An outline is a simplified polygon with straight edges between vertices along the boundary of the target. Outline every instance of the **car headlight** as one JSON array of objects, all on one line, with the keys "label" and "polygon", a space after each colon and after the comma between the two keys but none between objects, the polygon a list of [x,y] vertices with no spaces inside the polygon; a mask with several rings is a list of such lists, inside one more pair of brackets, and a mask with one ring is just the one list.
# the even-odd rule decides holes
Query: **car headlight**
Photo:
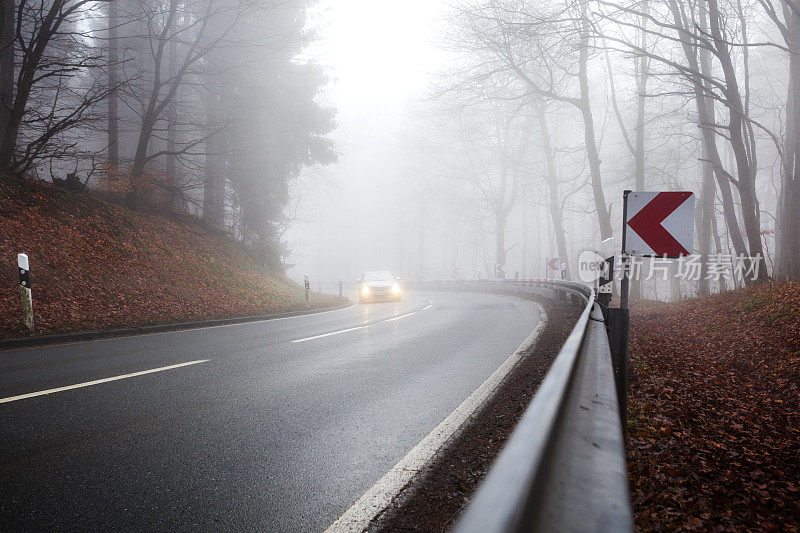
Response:
[{"label": "car headlight", "polygon": [[370,292],[370,290],[368,286],[367,285],[363,285],[361,289],[361,293],[364,295],[368,295]]},{"label": "car headlight", "polygon": [[391,288],[391,292],[395,294],[399,293],[400,292],[400,288],[398,284],[396,282]]}]

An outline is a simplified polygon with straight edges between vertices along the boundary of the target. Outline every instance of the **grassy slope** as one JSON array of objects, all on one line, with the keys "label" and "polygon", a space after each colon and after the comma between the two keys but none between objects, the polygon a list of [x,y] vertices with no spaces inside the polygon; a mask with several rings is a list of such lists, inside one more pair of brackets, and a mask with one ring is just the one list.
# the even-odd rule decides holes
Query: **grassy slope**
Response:
[{"label": "grassy slope", "polygon": [[632,493],[637,525],[640,530],[765,530],[800,531],[800,324],[800,283],[777,283],[674,304],[641,303],[631,311],[631,367],[628,450]]},{"label": "grassy slope", "polygon": [[[20,336],[26,333],[21,323],[16,254],[22,252],[29,254],[37,333],[52,333],[270,313],[304,308],[303,288],[281,275],[266,270],[248,256],[240,245],[230,240],[210,234],[199,225],[152,214],[135,213],[121,207],[40,183],[24,182],[11,184],[0,182],[0,336]],[[336,297],[312,295],[312,305],[318,307],[339,303]]]}]

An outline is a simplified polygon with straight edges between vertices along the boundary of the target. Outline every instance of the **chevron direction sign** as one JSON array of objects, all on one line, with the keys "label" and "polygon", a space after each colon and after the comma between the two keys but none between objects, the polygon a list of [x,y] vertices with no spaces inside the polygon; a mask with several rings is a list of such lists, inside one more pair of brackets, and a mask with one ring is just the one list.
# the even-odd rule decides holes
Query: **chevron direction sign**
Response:
[{"label": "chevron direction sign", "polygon": [[623,253],[638,256],[678,257],[691,254],[693,247],[695,196],[690,192],[631,192],[626,195],[626,214]]}]

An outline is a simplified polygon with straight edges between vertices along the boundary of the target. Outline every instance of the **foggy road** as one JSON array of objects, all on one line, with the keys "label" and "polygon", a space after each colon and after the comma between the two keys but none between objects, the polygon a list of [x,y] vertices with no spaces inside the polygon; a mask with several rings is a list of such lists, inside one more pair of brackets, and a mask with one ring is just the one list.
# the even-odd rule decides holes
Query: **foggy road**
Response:
[{"label": "foggy road", "polygon": [[540,308],[532,302],[500,295],[433,293],[407,294],[403,302],[362,305],[319,314],[235,325],[4,352],[0,354],[0,447],[2,458],[0,529],[203,529],[303,531],[324,529],[467,397],[517,348],[539,321]]}]

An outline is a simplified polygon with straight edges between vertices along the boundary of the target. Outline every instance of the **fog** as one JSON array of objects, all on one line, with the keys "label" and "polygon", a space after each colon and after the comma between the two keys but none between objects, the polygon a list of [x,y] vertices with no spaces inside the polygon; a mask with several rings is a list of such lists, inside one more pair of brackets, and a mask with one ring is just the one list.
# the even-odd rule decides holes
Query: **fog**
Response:
[{"label": "fog", "polygon": [[287,234],[293,267],[288,272],[298,280],[306,273],[332,287],[338,280],[352,281],[364,270],[388,269],[404,275],[420,269],[420,212],[424,212],[425,200],[420,198],[420,186],[431,178],[423,175],[421,155],[414,145],[414,134],[422,117],[413,114],[428,95],[431,80],[443,65],[446,54],[435,45],[446,7],[444,3],[419,0],[400,5],[366,1],[324,2],[315,9],[315,18],[320,24],[320,40],[309,49],[310,56],[325,66],[332,80],[321,96],[322,101],[337,109],[337,129],[333,134],[340,157],[338,164],[310,171],[306,177],[311,184],[303,190],[297,221]]},{"label": "fog", "polygon": [[[779,142],[786,142],[785,117],[776,100],[786,99],[785,55],[773,28],[764,26],[754,38],[754,24],[766,20],[756,5],[718,5],[720,19],[729,22],[728,35],[739,43],[728,51],[752,118],[743,121],[751,151],[752,186],[735,177],[740,169],[723,120],[717,120],[718,172],[734,183],[732,201],[739,224],[734,230],[748,241],[739,189],[751,187],[760,200],[755,210],[762,246],[736,246],[726,225],[723,184],[716,187],[698,124],[698,111],[692,96],[693,79],[707,77],[706,101],[721,119],[735,106],[715,84],[730,84],[723,67],[712,63],[695,77],[680,62],[711,58],[715,43],[700,42],[690,56],[680,58],[678,44],[656,40],[679,35],[653,23],[653,12],[671,15],[668,3],[591,4],[597,33],[589,38],[585,93],[581,92],[575,41],[580,39],[580,25],[555,20],[589,3],[476,2],[468,3],[419,2],[399,10],[378,3],[334,2],[321,6],[322,37],[310,52],[331,70],[333,80],[322,96],[337,110],[336,144],[341,156],[338,164],[307,173],[313,184],[287,237],[291,253],[289,273],[298,280],[307,272],[325,290],[335,290],[337,280],[351,281],[366,269],[390,269],[407,278],[533,277],[560,276],[545,266],[550,257],[566,258],[569,277],[575,277],[577,255],[588,248],[608,255],[620,251],[623,190],[685,190],[716,197],[697,219],[698,231],[692,252],[725,256],[762,254],[770,274],[774,274],[777,248],[775,228],[792,222],[776,220],[782,187]],[[699,288],[694,284],[645,282],[646,295],[664,298],[734,287],[743,281],[718,276]],[[588,154],[583,103],[592,115],[597,170]],[[552,207],[556,204],[565,239],[559,248]],[[518,36],[506,28],[497,32],[504,37],[485,36],[505,23],[523,26]],[[533,44],[523,41],[534,28],[548,28]],[[598,223],[598,205],[605,205],[609,229]],[[507,210],[499,238],[496,203]],[[756,50],[746,43],[762,39],[777,43]],[[543,131],[535,109],[543,107],[547,131]],[[699,4],[686,2],[697,17],[705,16]],[[751,83],[755,72],[768,83]],[[549,183],[555,183],[555,198],[549,196]],[[605,195],[598,203],[596,183]],[[707,227],[711,235],[700,236],[700,227]]]},{"label": "fog", "polygon": [[[579,253],[589,248],[606,256],[621,251],[623,191],[692,191],[697,199],[692,250],[704,263],[698,280],[635,283],[632,294],[663,298],[709,293],[758,282],[713,274],[712,262],[733,269],[733,257],[744,257],[758,280],[800,278],[800,165],[796,164],[800,143],[800,62],[796,61],[800,23],[787,0],[636,0],[631,2],[494,0],[381,2],[362,0],[285,1],[199,0],[97,1],[3,2],[3,27],[21,27],[19,34],[3,33],[0,133],[0,169],[54,182],[68,177],[101,197],[136,210],[157,210],[190,217],[244,244],[264,265],[300,281],[305,274],[327,292],[367,270],[386,269],[410,279],[562,276],[544,266],[548,258],[560,257],[566,278],[577,279]],[[29,42],[41,45],[42,55],[27,53]]]},{"label": "fog", "polygon": [[[324,2],[314,11],[321,32],[319,41],[309,50],[310,57],[327,68],[332,80],[321,96],[323,102],[337,109],[337,129],[333,134],[341,159],[336,165],[311,169],[299,181],[297,219],[286,235],[291,254],[289,274],[299,281],[305,273],[323,284],[323,290],[335,290],[340,279],[350,283],[366,270],[387,269],[407,278],[448,279],[454,277],[494,277],[492,223],[463,211],[459,204],[465,201],[463,184],[453,191],[454,170],[446,164],[448,144],[430,123],[444,121],[440,96],[449,60],[458,57],[445,41],[449,3],[419,0],[399,6],[387,3],[363,1]],[[512,215],[505,233],[512,249],[505,272],[525,276],[546,276],[544,258],[558,255],[547,239],[548,216],[527,195]]]}]

